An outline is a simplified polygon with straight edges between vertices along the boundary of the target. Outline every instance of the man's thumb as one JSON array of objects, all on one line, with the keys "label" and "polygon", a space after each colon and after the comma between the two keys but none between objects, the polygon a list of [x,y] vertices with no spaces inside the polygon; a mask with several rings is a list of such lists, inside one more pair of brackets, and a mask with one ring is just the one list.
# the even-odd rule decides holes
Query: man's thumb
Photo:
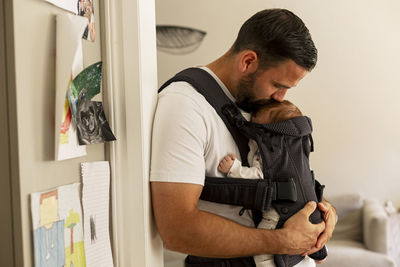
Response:
[{"label": "man's thumb", "polygon": [[304,205],[303,211],[309,216],[313,213],[317,206],[317,203],[313,201],[308,202],[305,206]]}]

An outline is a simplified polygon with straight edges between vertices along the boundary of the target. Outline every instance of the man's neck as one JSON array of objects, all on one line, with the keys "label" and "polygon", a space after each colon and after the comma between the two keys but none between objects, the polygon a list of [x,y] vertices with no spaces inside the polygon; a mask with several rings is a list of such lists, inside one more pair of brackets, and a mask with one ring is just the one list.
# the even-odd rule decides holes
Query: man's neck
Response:
[{"label": "man's neck", "polygon": [[214,61],[205,66],[214,72],[217,77],[221,80],[228,89],[232,95],[232,96],[236,97],[236,92],[235,90],[237,82],[236,76],[234,70],[235,65],[234,58],[226,54]]}]

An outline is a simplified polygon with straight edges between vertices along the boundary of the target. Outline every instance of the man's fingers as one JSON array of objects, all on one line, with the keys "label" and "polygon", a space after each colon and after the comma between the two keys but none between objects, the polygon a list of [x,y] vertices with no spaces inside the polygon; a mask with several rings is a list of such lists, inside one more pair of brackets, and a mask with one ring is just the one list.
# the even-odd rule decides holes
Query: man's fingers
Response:
[{"label": "man's fingers", "polygon": [[318,264],[322,264],[321,263],[325,262],[326,259],[322,259],[324,260],[316,260],[314,261]]},{"label": "man's fingers", "polygon": [[304,206],[302,210],[307,216],[308,217],[313,213],[317,206],[316,202],[312,201],[309,202]]},{"label": "man's fingers", "polygon": [[328,242],[329,238],[329,236],[327,232],[323,232],[319,237],[316,244],[316,247],[320,248]]},{"label": "man's fingers", "polygon": [[326,227],[326,223],[323,221],[317,224],[313,224],[316,225],[319,233],[320,233],[324,232]]},{"label": "man's fingers", "polygon": [[324,211],[322,212],[326,212],[330,209],[329,208],[325,203],[321,202],[319,202],[318,205],[319,210]]},{"label": "man's fingers", "polygon": [[310,255],[320,250],[320,248],[314,247],[313,248],[306,252],[301,255],[303,256]]}]

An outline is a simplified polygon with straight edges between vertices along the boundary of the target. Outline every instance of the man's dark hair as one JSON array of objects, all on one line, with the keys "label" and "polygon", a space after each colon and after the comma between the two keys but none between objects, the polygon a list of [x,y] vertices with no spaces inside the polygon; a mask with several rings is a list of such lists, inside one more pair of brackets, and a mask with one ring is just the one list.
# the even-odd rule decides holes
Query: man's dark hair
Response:
[{"label": "man's dark hair", "polygon": [[310,35],[309,31],[301,19],[290,11],[283,9],[267,9],[257,13],[250,18],[243,24],[233,45],[232,52],[235,53],[248,49],[256,52],[259,60],[260,67],[264,69],[274,66],[288,59],[292,59],[296,64],[304,68],[308,71],[312,70],[316,64],[317,58],[317,50]]}]

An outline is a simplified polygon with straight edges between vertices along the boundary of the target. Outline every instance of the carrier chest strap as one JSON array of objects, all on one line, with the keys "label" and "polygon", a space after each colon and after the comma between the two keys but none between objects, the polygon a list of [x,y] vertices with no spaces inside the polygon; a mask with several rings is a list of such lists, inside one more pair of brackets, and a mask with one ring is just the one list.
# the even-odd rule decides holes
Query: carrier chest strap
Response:
[{"label": "carrier chest strap", "polygon": [[222,89],[213,77],[206,71],[202,69],[198,68],[188,68],[178,73],[168,81],[162,85],[158,91],[159,93],[166,87],[173,82],[182,81],[187,82],[193,86],[199,93],[203,95],[210,105],[213,107],[225,124],[232,136],[239,149],[242,162],[243,166],[249,166],[247,159],[247,155],[249,151],[248,143],[248,139],[235,127],[230,124],[229,120],[226,115],[222,111],[224,105],[228,104],[235,105],[225,94]]}]

